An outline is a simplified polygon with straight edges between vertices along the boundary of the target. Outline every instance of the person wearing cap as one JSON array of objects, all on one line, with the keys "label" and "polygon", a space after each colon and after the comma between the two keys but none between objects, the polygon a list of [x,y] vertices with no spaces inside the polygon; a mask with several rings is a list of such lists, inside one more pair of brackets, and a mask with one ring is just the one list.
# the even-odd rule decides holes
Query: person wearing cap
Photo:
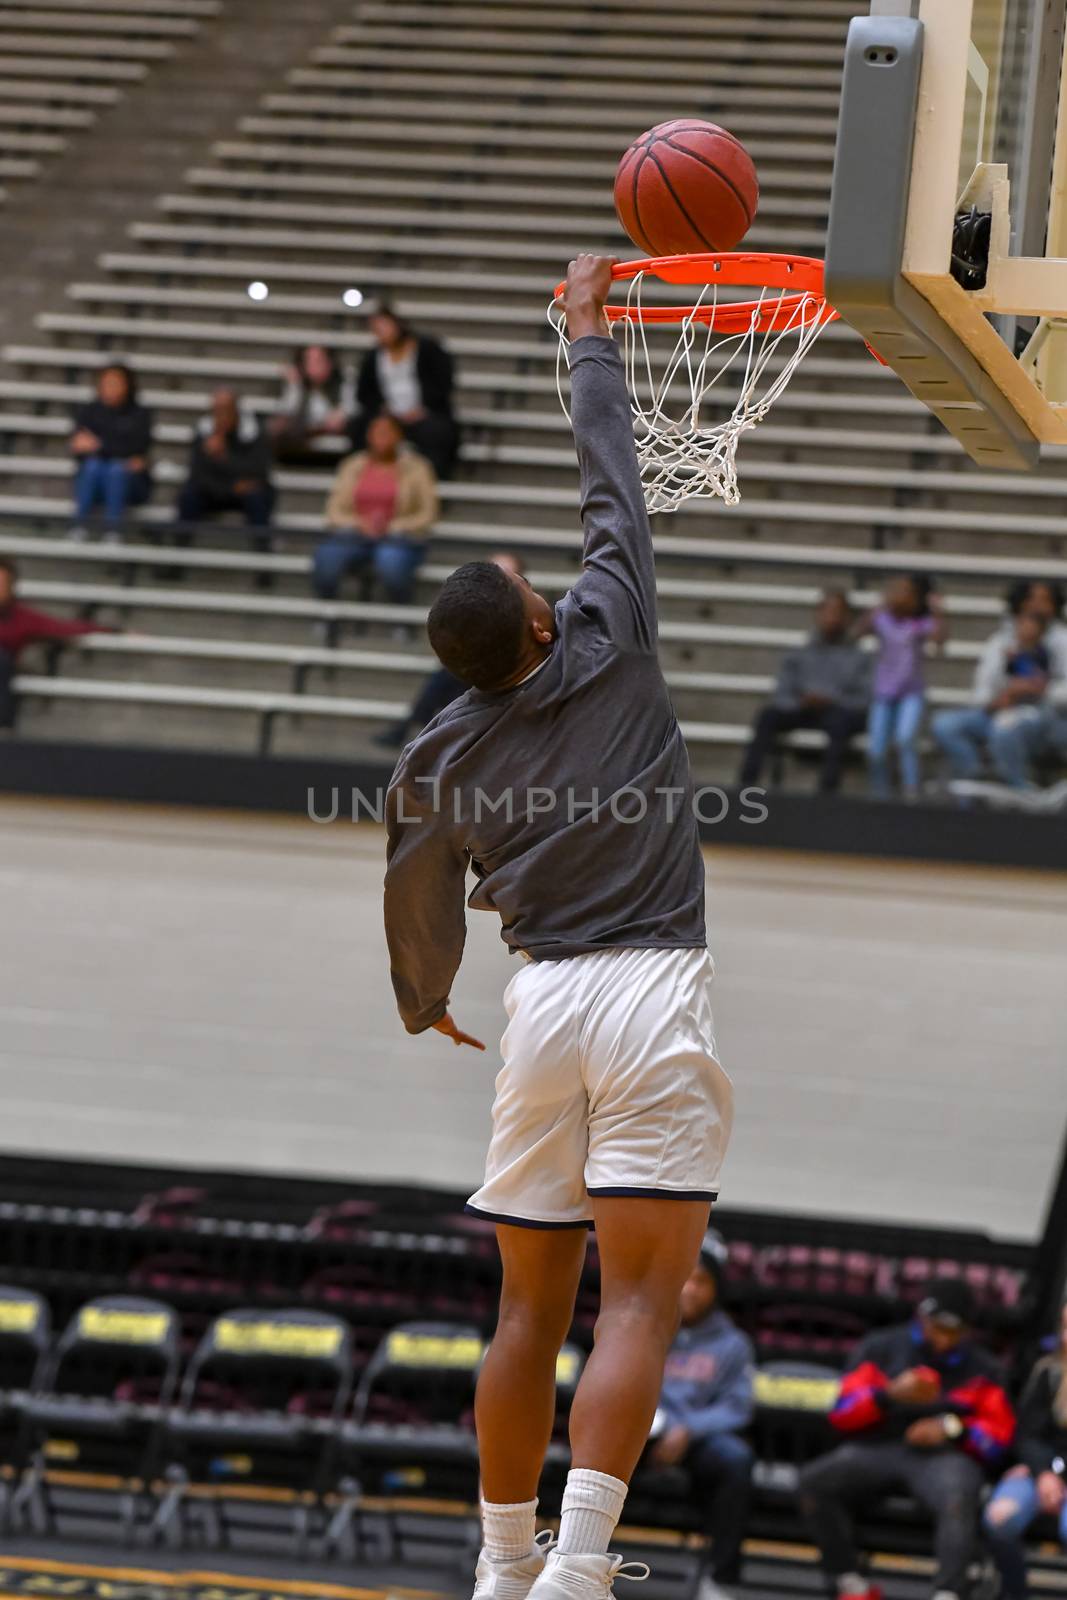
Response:
[{"label": "person wearing cap", "polygon": [[698,1262],[683,1288],[680,1303],[680,1329],[667,1359],[664,1382],[645,1464],[648,1469],[682,1466],[690,1477],[696,1497],[706,1512],[706,1527],[712,1542],[710,1571],[702,1579],[697,1600],[716,1600],[724,1587],[740,1580],[742,1540],[750,1506],[754,1454],[740,1432],[752,1421],[754,1353],[750,1342],[720,1307],[721,1275],[728,1251],[719,1233],[710,1230],[702,1245]]},{"label": "person wearing cap", "polygon": [[933,1281],[912,1323],[877,1331],[862,1341],[847,1370],[830,1417],[831,1426],[848,1441],[802,1470],[799,1488],[802,1511],[840,1600],[872,1600],[881,1593],[861,1576],[849,1508],[857,1503],[891,1490],[909,1490],[934,1517],[937,1570],[932,1589],[937,1600],[960,1596],[975,1546],[980,1495],[988,1475],[1001,1464],[1014,1436],[1014,1415],[994,1359],[973,1339],[974,1305],[969,1288],[960,1279]]},{"label": "person wearing cap", "polygon": [[1054,1519],[1061,1546],[1067,1551],[1067,1305],[1062,1309],[1056,1348],[1036,1363],[1020,1398],[1015,1453],[1018,1460],[1001,1481],[987,1505],[984,1516],[984,1535],[1001,1572],[1003,1600],[1025,1600],[1028,1589],[1023,1539],[1030,1525],[1041,1515]]}]

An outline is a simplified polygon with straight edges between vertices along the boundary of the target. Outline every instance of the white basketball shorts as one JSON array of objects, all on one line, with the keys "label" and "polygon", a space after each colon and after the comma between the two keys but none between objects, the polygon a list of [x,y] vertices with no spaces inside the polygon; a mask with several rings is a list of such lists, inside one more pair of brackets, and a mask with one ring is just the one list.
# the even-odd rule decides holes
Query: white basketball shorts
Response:
[{"label": "white basketball shorts", "polygon": [[509,1021],[501,1043],[503,1066],[498,1076],[485,1184],[469,1201],[469,1210],[500,1222],[539,1227],[584,1227],[592,1221],[591,1195],[713,1200],[732,1122],[732,1084],[716,1059],[710,993],[714,967],[706,949],[613,948],[560,960],[527,961],[512,978],[503,997]]}]

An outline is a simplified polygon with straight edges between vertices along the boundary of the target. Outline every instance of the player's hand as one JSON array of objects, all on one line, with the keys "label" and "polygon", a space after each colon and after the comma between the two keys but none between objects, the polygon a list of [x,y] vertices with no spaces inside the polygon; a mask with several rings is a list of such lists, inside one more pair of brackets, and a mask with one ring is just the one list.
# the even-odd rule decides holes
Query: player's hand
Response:
[{"label": "player's hand", "polygon": [[671,1427],[655,1444],[650,1453],[652,1461],[658,1466],[667,1467],[676,1465],[682,1461],[691,1445],[689,1430],[679,1423]]},{"label": "player's hand", "polygon": [[569,337],[572,341],[589,334],[606,334],[608,328],[603,309],[612,285],[611,271],[617,258],[583,253],[569,263],[563,299]]},{"label": "player's hand", "polygon": [[897,1377],[888,1387],[888,1393],[896,1400],[906,1404],[930,1404],[936,1399],[940,1391],[939,1383],[934,1375],[922,1369],[910,1369]]},{"label": "player's hand", "polygon": [[458,1029],[451,1015],[447,1011],[444,1016],[433,1025],[434,1029],[452,1040],[456,1046],[467,1045],[483,1052],[486,1047],[482,1042]]}]

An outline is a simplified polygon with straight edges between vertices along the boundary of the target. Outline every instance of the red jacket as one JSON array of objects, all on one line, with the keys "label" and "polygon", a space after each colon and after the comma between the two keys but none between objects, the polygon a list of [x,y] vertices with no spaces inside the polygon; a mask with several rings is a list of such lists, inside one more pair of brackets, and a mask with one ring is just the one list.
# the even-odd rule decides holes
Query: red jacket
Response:
[{"label": "red jacket", "polygon": [[[879,1439],[900,1439],[912,1422],[921,1417],[956,1413],[965,1425],[958,1445],[989,1468],[995,1467],[1011,1445],[1015,1430],[1015,1417],[993,1357],[969,1340],[947,1354],[938,1356],[925,1342],[918,1323],[875,1332],[861,1343],[844,1378],[829,1420],[837,1432]],[[933,1403],[919,1405],[896,1401],[887,1392],[891,1380],[916,1367],[928,1372],[940,1385],[940,1393]]]},{"label": "red jacket", "polygon": [[97,623],[58,618],[35,610],[16,600],[0,611],[0,651],[14,658],[27,646],[36,642],[51,640],[55,641],[101,631],[112,631]]}]

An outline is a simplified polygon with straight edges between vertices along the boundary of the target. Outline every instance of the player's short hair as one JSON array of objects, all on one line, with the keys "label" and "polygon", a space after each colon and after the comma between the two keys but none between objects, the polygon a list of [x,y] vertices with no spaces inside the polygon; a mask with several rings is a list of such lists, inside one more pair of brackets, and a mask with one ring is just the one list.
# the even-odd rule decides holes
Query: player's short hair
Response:
[{"label": "player's short hair", "polygon": [[12,557],[6,556],[0,556],[0,572],[7,573],[13,585],[17,581],[18,575],[18,569],[16,561]]},{"label": "player's short hair", "polygon": [[443,665],[459,679],[479,689],[492,689],[500,685],[515,669],[521,653],[525,612],[521,591],[510,577],[492,562],[471,562],[460,567],[446,580],[430,610],[427,623],[429,642]]}]

